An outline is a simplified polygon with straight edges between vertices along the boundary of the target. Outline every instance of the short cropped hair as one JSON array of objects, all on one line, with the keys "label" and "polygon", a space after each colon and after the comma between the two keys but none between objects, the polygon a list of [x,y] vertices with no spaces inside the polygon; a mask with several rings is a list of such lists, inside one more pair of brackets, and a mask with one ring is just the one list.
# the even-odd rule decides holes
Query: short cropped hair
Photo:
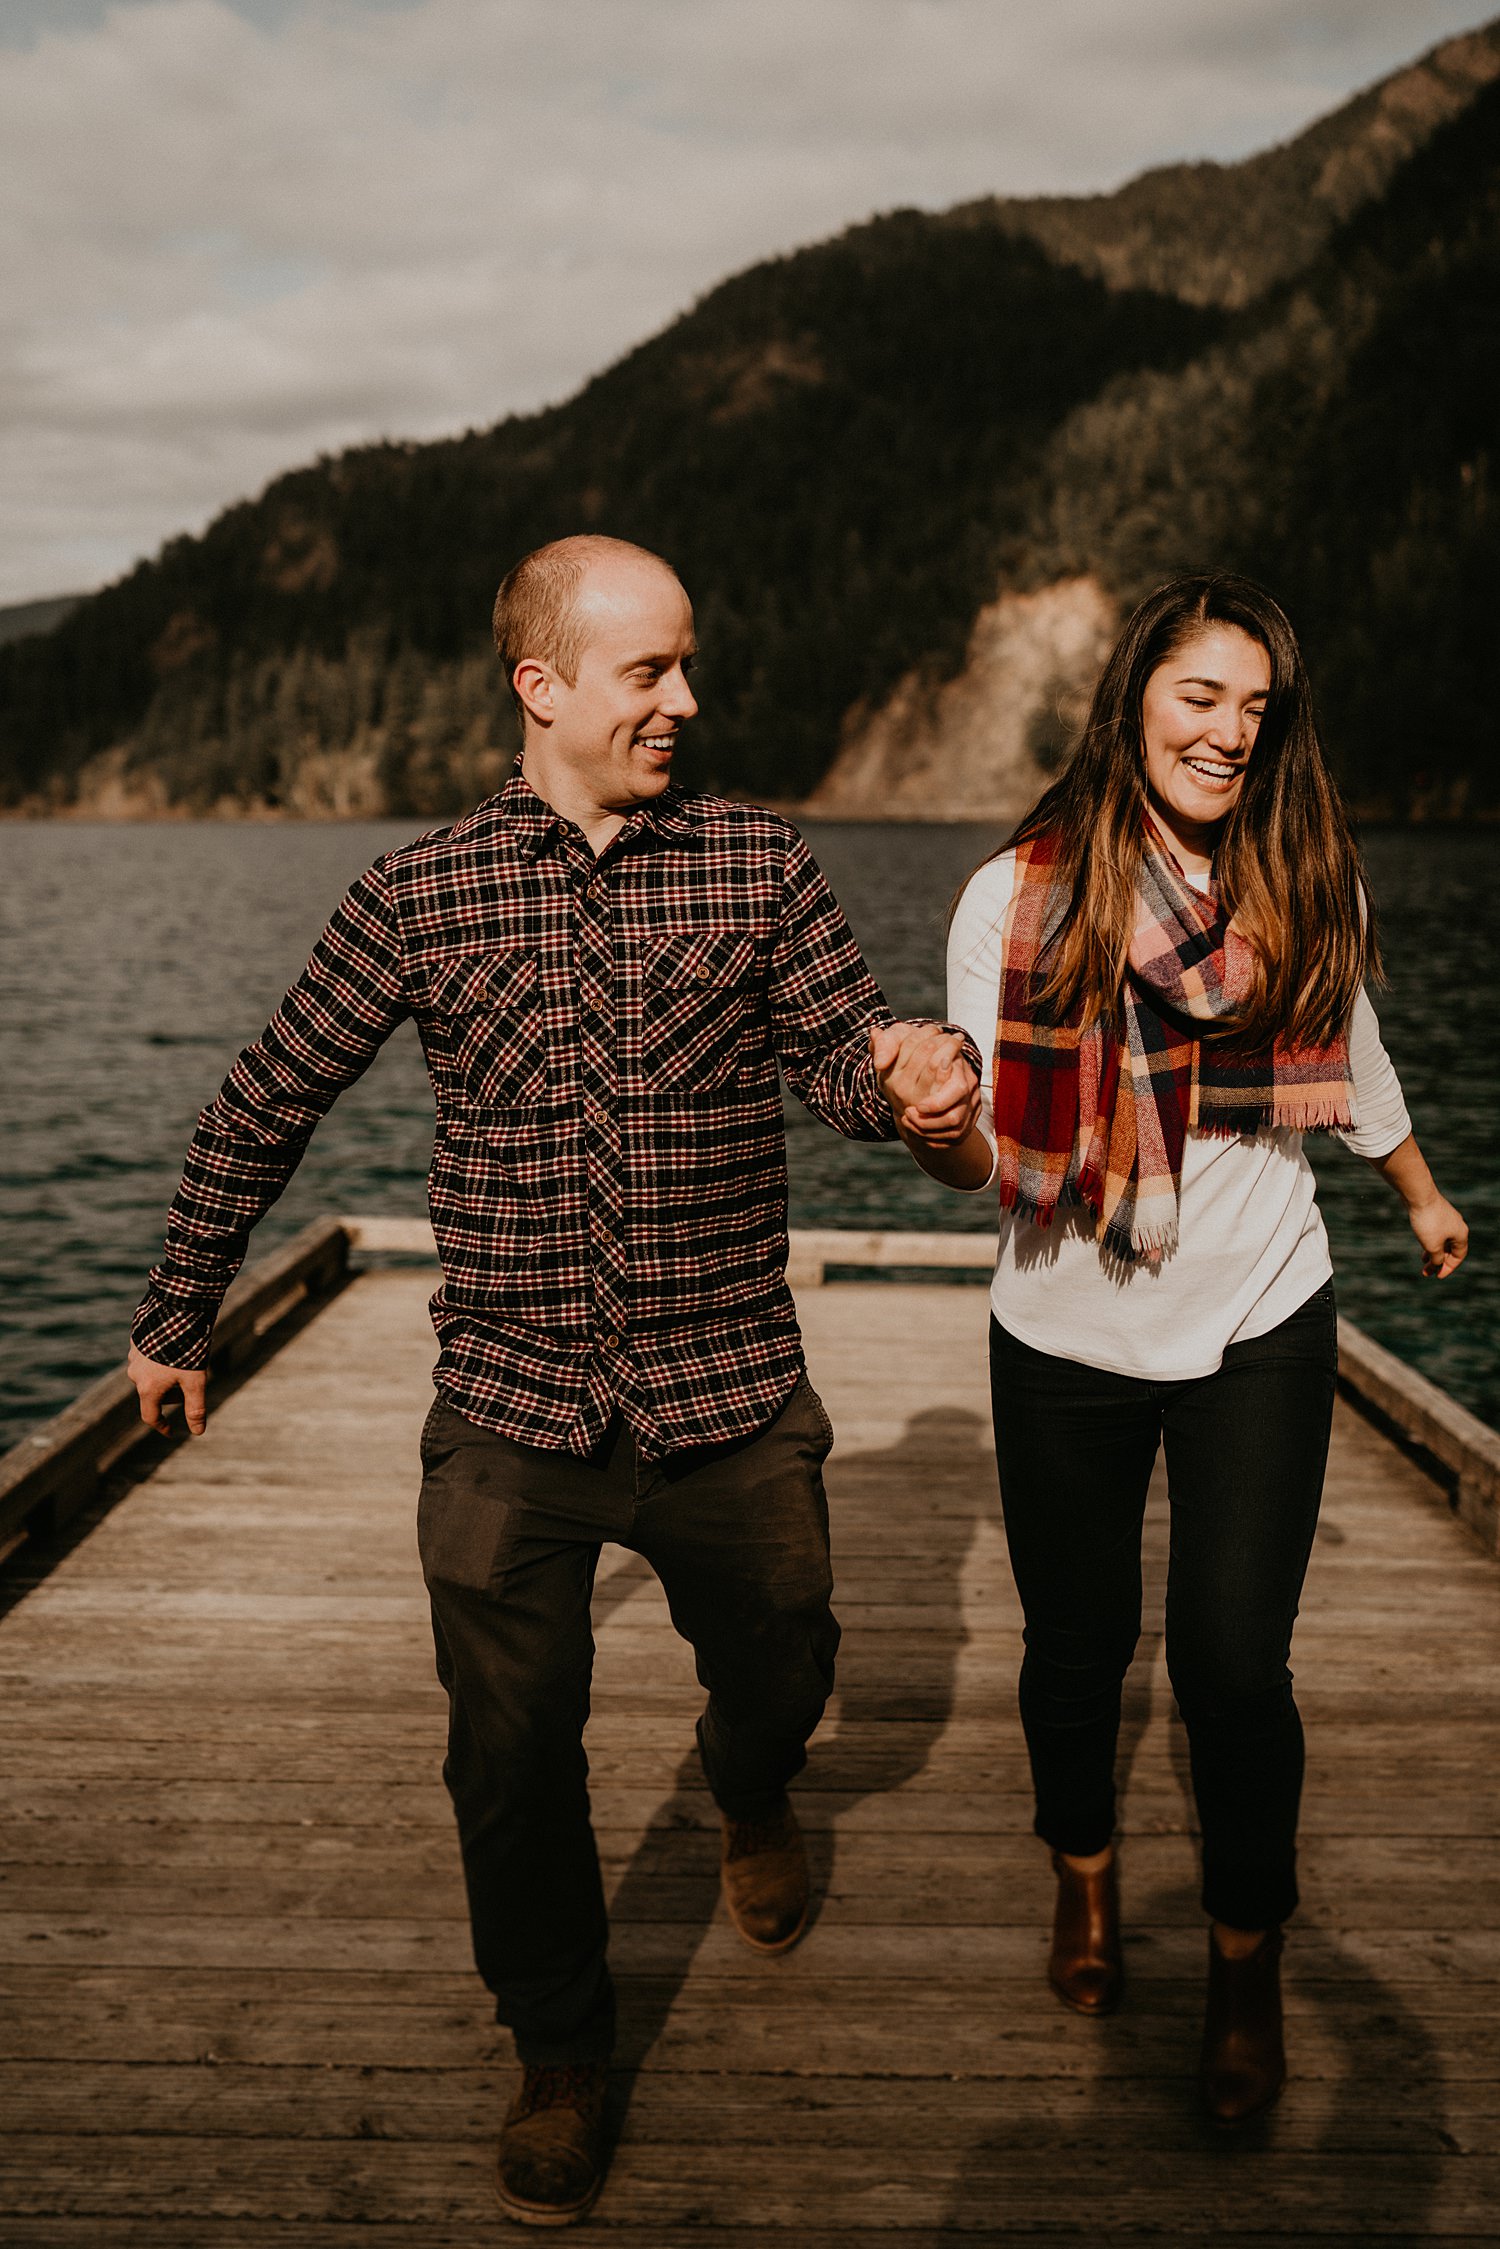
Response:
[{"label": "short cropped hair", "polygon": [[675,576],[665,559],[629,542],[599,534],[579,534],[553,541],[524,556],[502,579],[494,604],[492,621],[495,645],[518,709],[525,715],[514,685],[516,667],[527,657],[546,662],[571,686],[575,684],[585,640],[586,625],[577,598],[590,565],[613,556],[632,556],[658,565]]}]

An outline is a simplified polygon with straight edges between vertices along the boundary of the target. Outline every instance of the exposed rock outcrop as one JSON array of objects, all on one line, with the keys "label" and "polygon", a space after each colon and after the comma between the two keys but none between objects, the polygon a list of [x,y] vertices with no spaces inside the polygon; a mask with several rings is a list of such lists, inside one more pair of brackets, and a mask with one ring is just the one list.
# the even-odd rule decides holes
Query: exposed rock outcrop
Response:
[{"label": "exposed rock outcrop", "polygon": [[1117,625],[1116,607],[1095,577],[1083,574],[1030,593],[1004,592],[976,617],[963,671],[936,686],[909,672],[881,708],[851,713],[838,757],[805,806],[822,817],[1008,821],[1018,817],[1044,786],[1081,720],[1090,689]]}]

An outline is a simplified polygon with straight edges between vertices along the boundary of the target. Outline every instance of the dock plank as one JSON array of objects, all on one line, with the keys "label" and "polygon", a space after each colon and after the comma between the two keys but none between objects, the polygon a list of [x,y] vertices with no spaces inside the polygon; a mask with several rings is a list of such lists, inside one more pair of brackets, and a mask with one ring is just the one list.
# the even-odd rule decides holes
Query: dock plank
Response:
[{"label": "dock plank", "polygon": [[[1088,2024],[1055,2007],[1041,1982],[1049,1888],[1013,1706],[1020,1617],[1006,1566],[987,1428],[982,1290],[838,1284],[804,1294],[810,1366],[841,1436],[829,1473],[844,1641],[838,1697],[798,1790],[822,1901],[806,1945],[770,1964],[736,1945],[717,1902],[715,1817],[689,1753],[700,1692],[654,1581],[630,1556],[607,1554],[596,1597],[599,1660],[590,1756],[622,1997],[621,2146],[605,2199],[576,2239],[700,2249],[754,2237],[807,2249],[930,2249],[941,2240],[1260,2244],[1493,2241],[1500,2236],[1500,1896],[1490,1874],[1500,1822],[1500,1575],[1409,1461],[1342,1406],[1296,1656],[1310,1746],[1301,1914],[1287,1950],[1292,2084],[1273,2119],[1228,2146],[1195,2117],[1191,2091],[1204,1951],[1184,1753],[1161,1658],[1164,1521],[1158,1492],[1147,1534],[1148,1622],[1127,1694],[1123,1863],[1131,1995],[1118,2017]],[[176,1450],[0,1621],[0,2238],[8,2249],[305,2249],[494,2239],[490,2144],[513,2067],[469,1965],[457,1855],[439,1775],[443,1724],[414,1544],[415,1435],[430,1394],[427,1273],[366,1273],[215,1413],[205,1442]]]}]

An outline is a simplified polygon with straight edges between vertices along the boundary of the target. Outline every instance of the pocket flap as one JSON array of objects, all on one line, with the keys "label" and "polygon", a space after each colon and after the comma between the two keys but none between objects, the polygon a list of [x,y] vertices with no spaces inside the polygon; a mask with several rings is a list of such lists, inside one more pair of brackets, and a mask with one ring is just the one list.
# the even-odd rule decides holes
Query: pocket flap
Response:
[{"label": "pocket flap", "polygon": [[654,988],[671,990],[731,987],[743,981],[754,959],[754,938],[749,932],[733,929],[679,931],[661,939],[648,955],[645,966],[646,981]]},{"label": "pocket flap", "polygon": [[516,948],[465,954],[441,966],[435,974],[432,990],[433,1007],[442,1015],[456,1017],[482,1011],[504,1011],[513,1009],[530,994],[536,983],[536,959],[533,953]]}]

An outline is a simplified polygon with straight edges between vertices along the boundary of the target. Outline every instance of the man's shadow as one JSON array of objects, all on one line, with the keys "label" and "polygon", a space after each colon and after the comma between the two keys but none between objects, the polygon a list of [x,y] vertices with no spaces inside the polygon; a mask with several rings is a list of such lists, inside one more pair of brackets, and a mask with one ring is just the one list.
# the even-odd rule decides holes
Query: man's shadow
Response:
[{"label": "man's shadow", "polygon": [[[845,1592],[834,1597],[845,1626],[831,1721],[812,1744],[803,1788],[815,1914],[836,1884],[838,1823],[871,1799],[897,1791],[921,1774],[953,1716],[960,1660],[969,1639],[963,1613],[963,1573],[981,1523],[997,1521],[999,1508],[989,1421],[966,1409],[930,1409],[911,1416],[899,1442],[886,1450],[852,1453],[839,1463],[831,1489],[836,1575]],[[815,1818],[818,1798],[826,1799],[830,1817]]]},{"label": "man's shadow", "polygon": [[[915,1414],[896,1444],[882,1450],[837,1450],[827,1469],[835,1575],[834,1607],[843,1627],[834,1700],[794,1793],[807,1841],[815,1918],[835,1877],[836,1822],[860,1803],[900,1787],[920,1773],[952,1714],[958,1660],[965,1641],[960,1580],[978,1525],[997,1508],[989,1424],[971,1411],[944,1409]],[[694,1748],[682,1758],[671,1790],[654,1813],[610,1904],[614,1928],[638,1924],[651,1956],[643,1971],[620,1976],[616,2110],[621,2125],[636,2075],[661,2037],[718,1907],[718,1822]],[[626,1565],[603,1582],[595,1603],[595,1622],[646,1577],[645,1564]],[[899,1634],[899,1658],[886,1652]]]}]

